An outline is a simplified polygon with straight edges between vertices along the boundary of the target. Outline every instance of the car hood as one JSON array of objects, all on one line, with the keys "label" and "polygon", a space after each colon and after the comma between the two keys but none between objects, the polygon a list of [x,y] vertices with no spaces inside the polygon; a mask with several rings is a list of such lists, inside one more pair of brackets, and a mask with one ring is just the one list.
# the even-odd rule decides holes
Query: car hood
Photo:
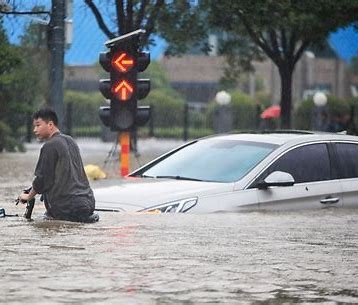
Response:
[{"label": "car hood", "polygon": [[168,179],[138,178],[123,179],[109,186],[94,188],[94,194],[96,201],[96,209],[126,211],[135,211],[172,201],[193,197],[203,197],[214,194],[233,190],[233,184],[229,183],[206,182]]}]

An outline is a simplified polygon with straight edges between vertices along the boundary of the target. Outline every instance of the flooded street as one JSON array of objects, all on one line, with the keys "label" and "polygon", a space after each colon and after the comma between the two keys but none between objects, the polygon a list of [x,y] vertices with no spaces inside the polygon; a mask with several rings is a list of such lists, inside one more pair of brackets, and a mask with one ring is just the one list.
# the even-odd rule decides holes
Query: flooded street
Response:
[{"label": "flooded street", "polygon": [[[21,217],[8,217],[0,219],[1,240],[0,261],[0,303],[9,304],[233,304],[285,304],[297,303],[358,304],[358,210],[330,209],[298,212],[246,213],[239,214],[227,213],[199,215],[165,215],[127,214],[99,212],[101,220],[94,224],[80,224],[56,221],[45,221],[40,218],[45,209],[38,203],[33,212],[34,221],[29,222]],[[0,154],[0,207],[5,207],[7,214],[22,214],[25,206],[15,206],[13,200],[22,188],[30,183],[38,152],[34,150],[24,154]],[[83,154],[85,163],[103,160],[106,155],[91,152]]]}]

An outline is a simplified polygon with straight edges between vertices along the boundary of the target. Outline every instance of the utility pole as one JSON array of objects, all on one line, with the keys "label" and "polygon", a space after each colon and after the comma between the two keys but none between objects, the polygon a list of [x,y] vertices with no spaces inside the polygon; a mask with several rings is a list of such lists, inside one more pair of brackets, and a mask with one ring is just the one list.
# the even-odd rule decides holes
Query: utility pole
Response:
[{"label": "utility pole", "polygon": [[63,127],[64,115],[63,89],[64,67],[64,57],[65,35],[65,0],[52,0],[51,17],[49,25],[49,35],[48,46],[50,54],[50,66],[49,77],[50,85],[49,92],[49,104],[56,111],[59,121],[59,128]]}]

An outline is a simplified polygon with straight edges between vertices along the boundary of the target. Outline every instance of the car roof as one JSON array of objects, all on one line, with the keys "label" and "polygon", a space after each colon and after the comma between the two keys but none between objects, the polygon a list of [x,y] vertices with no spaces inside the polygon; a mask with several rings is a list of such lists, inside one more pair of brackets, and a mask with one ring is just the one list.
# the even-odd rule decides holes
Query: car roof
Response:
[{"label": "car roof", "polygon": [[280,146],[290,142],[297,143],[302,143],[320,141],[358,141],[358,137],[339,133],[318,132],[302,131],[295,131],[277,131],[252,132],[232,134],[224,134],[211,136],[206,138],[212,138],[226,140],[238,140],[255,142],[275,144]]}]

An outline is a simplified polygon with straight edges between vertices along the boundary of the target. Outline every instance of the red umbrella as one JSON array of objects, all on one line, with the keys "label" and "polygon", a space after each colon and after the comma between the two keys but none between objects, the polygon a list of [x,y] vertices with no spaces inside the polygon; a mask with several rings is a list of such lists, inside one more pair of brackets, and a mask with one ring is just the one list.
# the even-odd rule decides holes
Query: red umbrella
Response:
[{"label": "red umbrella", "polygon": [[277,118],[280,117],[281,111],[281,109],[279,105],[274,105],[267,108],[261,113],[260,117],[263,119]]}]

